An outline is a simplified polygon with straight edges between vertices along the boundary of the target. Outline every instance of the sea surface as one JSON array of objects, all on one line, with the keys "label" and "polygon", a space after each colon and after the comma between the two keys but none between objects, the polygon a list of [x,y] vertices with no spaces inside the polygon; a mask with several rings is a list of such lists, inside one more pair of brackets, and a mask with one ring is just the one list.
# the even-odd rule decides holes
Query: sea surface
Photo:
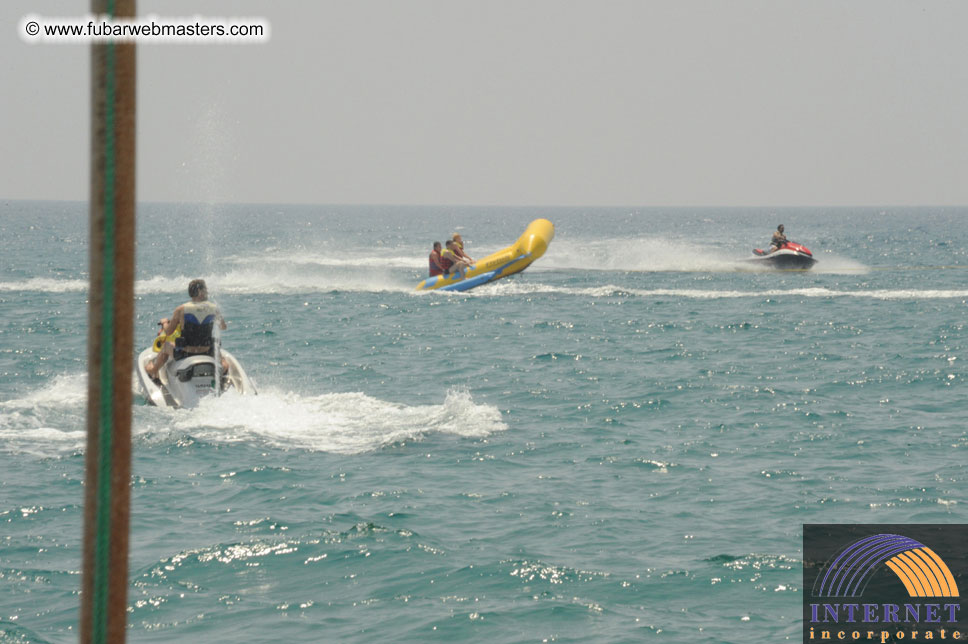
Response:
[{"label": "sea surface", "polygon": [[[144,204],[139,207],[135,335],[139,347],[152,342],[157,320],[185,301],[188,280],[202,276],[230,324],[222,339],[257,383],[259,396],[209,398],[195,410],[156,408],[135,400],[129,615],[130,642],[776,642],[801,639],[803,523],[968,523],[968,208],[538,208]],[[0,211],[0,642],[73,642],[77,640],[85,441],[88,240],[86,203],[7,201]],[[557,234],[546,255],[520,275],[461,294],[416,293],[432,242],[461,231],[471,255],[480,258],[511,243],[538,216],[554,221]],[[820,260],[810,272],[762,272],[745,262],[780,223]]]}]

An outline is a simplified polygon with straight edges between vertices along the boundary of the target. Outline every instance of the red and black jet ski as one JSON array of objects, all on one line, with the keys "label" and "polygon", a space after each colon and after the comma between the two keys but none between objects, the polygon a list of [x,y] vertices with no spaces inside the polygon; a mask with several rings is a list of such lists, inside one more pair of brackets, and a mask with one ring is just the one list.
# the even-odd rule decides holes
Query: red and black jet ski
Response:
[{"label": "red and black jet ski", "polygon": [[747,261],[782,270],[809,270],[816,262],[810,250],[799,243],[788,241],[772,252],[759,249],[753,249],[754,258]]}]

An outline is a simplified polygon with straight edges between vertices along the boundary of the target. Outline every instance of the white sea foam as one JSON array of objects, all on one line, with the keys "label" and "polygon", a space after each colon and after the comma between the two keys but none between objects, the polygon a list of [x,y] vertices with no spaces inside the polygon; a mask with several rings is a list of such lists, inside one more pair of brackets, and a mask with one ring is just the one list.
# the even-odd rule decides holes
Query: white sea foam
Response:
[{"label": "white sea foam", "polygon": [[716,272],[736,270],[736,253],[695,242],[654,237],[645,238],[598,240],[557,240],[550,245],[547,254],[535,264],[543,269],[627,271],[693,271]]},{"label": "white sea foam", "polygon": [[591,287],[579,287],[561,286],[518,280],[509,280],[468,292],[469,295],[484,297],[489,296],[518,296],[548,293],[588,297],[603,297],[624,296],[653,298],[660,297],[703,299],[765,298],[780,297],[837,298],[859,298],[891,300],[968,299],[968,290],[926,290],[904,289],[838,290],[821,287],[813,287],[789,289],[739,290],[692,289],[645,289],[629,288],[613,284]]},{"label": "white sea foam", "polygon": [[[230,391],[220,398],[207,398],[197,409],[185,410],[136,406],[133,421],[133,433],[138,440],[163,443],[185,435],[216,443],[250,442],[286,449],[300,449],[350,454],[375,450],[390,445],[419,440],[429,434],[440,433],[478,439],[507,428],[498,409],[491,405],[475,403],[467,390],[450,390],[441,404],[407,405],[384,401],[361,393],[338,393],[306,395],[269,389],[245,398]],[[83,450],[86,443],[85,417],[86,413],[87,379],[84,374],[57,376],[50,383],[21,397],[0,402],[0,451],[45,456],[58,456]]]},{"label": "white sea foam", "polygon": [[443,404],[411,406],[384,401],[361,393],[337,393],[308,396],[269,390],[254,397],[233,396],[230,392],[221,398],[204,399],[198,409],[171,412],[171,428],[208,441],[219,442],[260,442],[276,447],[351,454],[374,450],[385,446],[418,440],[430,433],[442,433],[478,439],[507,428],[497,407],[474,403],[469,391],[448,391]]},{"label": "white sea foam", "polygon": [[[291,294],[340,291],[359,292],[411,292],[416,283],[413,279],[383,267],[372,267],[366,270],[320,272],[311,272],[293,267],[279,267],[272,269],[262,267],[235,270],[205,278],[211,293],[220,294]],[[136,292],[140,294],[158,294],[183,293],[186,284],[193,278],[182,275],[169,278],[158,277],[147,280],[139,280],[136,284]]]},{"label": "white sea foam", "polygon": [[245,255],[226,258],[225,262],[237,265],[285,265],[303,267],[315,267],[344,269],[371,270],[376,260],[381,268],[414,270],[418,271],[427,267],[427,259],[418,255],[403,255],[397,256],[381,254],[377,256],[372,250],[364,254],[359,252],[343,256],[302,251],[296,252],[269,250],[260,256]]},{"label": "white sea foam", "polygon": [[[27,394],[21,398],[4,401],[0,401],[0,411],[6,413],[18,411],[27,411],[39,408],[47,408],[65,411],[71,411],[86,405],[87,389],[87,378],[85,374],[64,374],[56,376],[44,386]],[[4,416],[0,415],[0,423],[4,421]]]},{"label": "white sea foam", "polygon": [[9,282],[0,282],[0,292],[8,291],[29,292],[65,293],[70,292],[85,292],[88,290],[89,280],[44,278],[31,278],[25,280]]},{"label": "white sea foam", "polygon": [[831,253],[823,253],[815,256],[818,261],[810,272],[816,273],[829,274],[847,274],[862,275],[870,272],[871,268],[858,261]]},{"label": "white sea foam", "polygon": [[[588,241],[557,240],[550,246],[547,255],[535,264],[537,270],[599,270],[625,272],[754,272],[773,271],[773,267],[760,263],[748,261],[753,257],[749,252],[715,246],[699,241],[694,242],[660,237],[649,237]],[[864,274],[869,268],[857,261],[825,252],[816,254],[817,263],[812,271],[825,274]]]},{"label": "white sea foam", "polygon": [[[824,288],[745,290],[681,289],[651,289],[631,288],[614,283],[631,274],[654,271],[721,271],[758,270],[741,261],[707,251],[697,258],[688,258],[690,246],[665,240],[618,240],[609,243],[595,242],[570,249],[566,243],[562,253],[548,255],[528,270],[528,278],[504,280],[470,291],[465,295],[487,297],[557,293],[590,297],[625,295],[644,297],[677,297],[699,299],[774,297],[851,297],[890,300],[962,299],[968,297],[968,289],[868,289],[839,290]],[[303,253],[293,258],[274,257],[209,276],[207,280],[212,294],[275,294],[286,295],[324,292],[414,293],[415,284],[422,274],[407,257],[396,257],[391,264],[359,264],[360,260]],[[89,282],[75,279],[32,278],[27,280],[0,283],[0,291],[37,291],[54,293],[85,292]],[[583,287],[550,285],[540,281],[542,273],[563,270],[596,270],[595,274],[607,278],[610,283]],[[185,286],[193,277],[188,275],[152,277],[136,281],[135,288],[137,294],[183,294]],[[850,259],[826,254],[812,273],[860,273],[875,270]],[[913,270],[919,267],[896,267],[884,270]]]},{"label": "white sea foam", "polygon": [[[412,292],[421,274],[417,266],[407,263],[400,257],[396,263],[354,260],[303,257],[294,262],[260,260],[250,261],[244,266],[206,276],[207,283],[212,294],[289,294],[339,291],[360,292]],[[90,281],[75,279],[32,278],[24,280],[0,282],[0,292],[15,292],[19,291],[53,293],[88,292]],[[134,287],[137,295],[162,294],[184,294],[186,285],[198,275],[162,275],[136,280]]]},{"label": "white sea foam", "polygon": [[0,402],[0,451],[47,456],[74,452],[83,448],[86,442],[85,418],[87,395],[87,378],[84,374],[58,375],[44,386],[21,397]]},{"label": "white sea foam", "polygon": [[[590,297],[609,297],[619,295],[643,297],[677,297],[693,299],[715,299],[801,296],[821,298],[860,298],[888,300],[968,299],[968,289],[871,289],[838,290],[821,287],[753,290],[677,289],[649,289],[631,288],[611,283],[589,287],[559,286],[525,279],[509,279],[455,295],[480,297],[515,296],[551,293]],[[356,272],[352,274],[323,276],[300,274],[296,271],[275,273],[253,270],[234,271],[207,279],[212,293],[257,295],[268,293],[285,295],[326,292],[414,293],[415,282],[388,270],[376,269],[368,272]],[[48,280],[40,278],[24,282],[0,283],[0,291],[32,290],[54,293],[86,291],[88,282],[79,280]],[[137,281],[136,288],[137,294],[180,294],[191,278],[187,276],[159,277]],[[532,278],[540,272],[528,269]]]}]

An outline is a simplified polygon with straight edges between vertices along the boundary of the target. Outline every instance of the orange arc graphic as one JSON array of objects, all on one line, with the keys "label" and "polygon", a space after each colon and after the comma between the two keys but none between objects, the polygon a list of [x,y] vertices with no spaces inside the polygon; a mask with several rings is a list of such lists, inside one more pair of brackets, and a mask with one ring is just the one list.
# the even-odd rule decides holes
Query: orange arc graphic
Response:
[{"label": "orange arc graphic", "polygon": [[933,551],[926,547],[915,549],[901,553],[885,562],[888,567],[895,573],[902,582],[911,597],[959,597],[958,588],[953,576],[947,566]]},{"label": "orange arc graphic", "polygon": [[949,594],[945,596],[952,597],[959,597],[959,590],[956,582],[952,574],[947,566],[937,554],[927,547],[924,547],[918,550],[929,558],[940,571],[942,576],[946,581]]},{"label": "orange arc graphic", "polygon": [[912,556],[913,551],[909,551],[898,554],[896,558],[903,559],[918,578],[924,591],[923,597],[934,597],[943,596],[940,587],[934,577],[934,573],[925,567],[920,560]]},{"label": "orange arc graphic", "polygon": [[917,597],[921,596],[920,591],[916,589],[907,574],[907,571],[900,568],[898,564],[895,564],[893,559],[892,559],[885,562],[885,563],[898,577],[904,585],[910,597]]}]

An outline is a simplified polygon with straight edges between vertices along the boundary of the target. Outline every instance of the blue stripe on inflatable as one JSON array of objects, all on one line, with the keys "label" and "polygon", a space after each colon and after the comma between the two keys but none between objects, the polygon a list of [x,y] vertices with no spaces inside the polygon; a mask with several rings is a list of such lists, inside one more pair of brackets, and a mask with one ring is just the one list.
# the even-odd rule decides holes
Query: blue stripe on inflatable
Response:
[{"label": "blue stripe on inflatable", "polygon": [[515,258],[496,269],[452,284],[441,287],[436,290],[447,291],[465,291],[488,282],[495,280],[501,277],[504,270],[529,255],[525,254]]},{"label": "blue stripe on inflatable", "polygon": [[487,282],[493,279],[497,273],[497,271],[490,271],[465,280],[459,281],[449,285],[441,287],[436,290],[447,291],[465,291]]}]

